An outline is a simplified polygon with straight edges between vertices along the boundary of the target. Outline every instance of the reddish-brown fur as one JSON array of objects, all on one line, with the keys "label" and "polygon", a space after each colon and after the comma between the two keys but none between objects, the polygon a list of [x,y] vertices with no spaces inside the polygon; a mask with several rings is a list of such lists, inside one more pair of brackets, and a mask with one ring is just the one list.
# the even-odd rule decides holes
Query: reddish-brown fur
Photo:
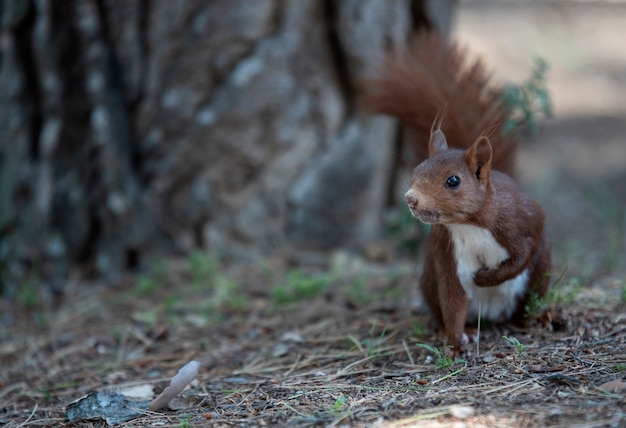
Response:
[{"label": "reddish-brown fur", "polygon": [[[483,290],[494,286],[506,291],[491,300],[494,321],[510,321],[522,325],[525,319],[525,308],[533,292],[542,297],[549,287],[550,245],[544,231],[544,214],[540,206],[520,190],[513,180],[516,144],[515,136],[501,132],[507,113],[499,101],[499,92],[486,87],[488,78],[481,63],[477,62],[467,67],[464,56],[458,49],[434,35],[420,35],[410,49],[392,55],[377,78],[368,82],[365,92],[365,102],[372,110],[397,116],[413,129],[416,153],[420,161],[413,174],[410,187],[405,197],[412,214],[433,227],[427,241],[426,253],[420,287],[434,318],[442,327],[449,343],[457,354],[465,353],[464,330],[471,302],[468,293],[482,296]],[[445,116],[439,116],[432,130],[431,125],[438,111],[445,111]],[[453,176],[460,180],[457,188],[454,180],[448,182]],[[468,254],[456,252],[467,248]]]}]

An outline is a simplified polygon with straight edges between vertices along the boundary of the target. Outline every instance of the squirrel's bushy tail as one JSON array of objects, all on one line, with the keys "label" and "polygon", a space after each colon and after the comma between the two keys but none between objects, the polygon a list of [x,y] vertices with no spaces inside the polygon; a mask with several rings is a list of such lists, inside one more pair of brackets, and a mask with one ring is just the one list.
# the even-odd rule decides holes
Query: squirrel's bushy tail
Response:
[{"label": "squirrel's bushy tail", "polygon": [[442,128],[450,147],[468,148],[480,134],[488,135],[493,147],[493,167],[514,177],[515,173],[514,163],[518,137],[513,133],[503,133],[503,127],[508,117],[508,110],[502,103],[501,90],[488,86],[489,76],[481,60],[470,61],[459,47],[434,33],[423,33],[417,35],[409,46],[391,53],[381,66],[376,76],[363,82],[363,103],[369,110],[397,117],[413,131],[411,136],[418,162],[428,157],[428,143],[432,124],[439,112],[444,115]]}]

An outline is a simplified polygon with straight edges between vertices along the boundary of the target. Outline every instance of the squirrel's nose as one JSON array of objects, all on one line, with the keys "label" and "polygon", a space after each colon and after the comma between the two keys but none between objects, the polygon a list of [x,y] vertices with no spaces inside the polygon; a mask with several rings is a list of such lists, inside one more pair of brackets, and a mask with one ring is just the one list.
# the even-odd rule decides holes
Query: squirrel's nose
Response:
[{"label": "squirrel's nose", "polygon": [[412,194],[410,190],[405,193],[404,198],[406,202],[410,209],[414,210],[416,209],[418,204],[418,200],[416,196]]}]

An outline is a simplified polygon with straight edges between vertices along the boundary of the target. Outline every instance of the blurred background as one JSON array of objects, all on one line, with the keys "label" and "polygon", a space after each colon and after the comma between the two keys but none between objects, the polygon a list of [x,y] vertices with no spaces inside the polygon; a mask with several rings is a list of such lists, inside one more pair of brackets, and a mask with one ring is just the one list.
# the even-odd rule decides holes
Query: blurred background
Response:
[{"label": "blurred background", "polygon": [[[521,83],[531,75],[535,58],[541,56],[549,68],[545,78],[553,104],[553,118],[542,121],[523,143],[518,170],[524,187],[546,207],[559,270],[566,266],[586,284],[607,276],[623,285],[626,232],[626,168],[626,47],[622,33],[626,23],[626,3],[621,1],[381,0],[304,1],[244,0],[189,1],[149,0],[110,1],[104,0],[47,1],[15,0],[1,3],[0,110],[0,295],[11,299],[33,282],[50,296],[61,295],[69,278],[115,280],[128,272],[141,271],[156,258],[184,256],[200,248],[222,260],[254,262],[277,252],[301,264],[338,248],[371,249],[381,242],[392,247],[407,235],[421,234],[415,225],[401,229],[408,215],[398,197],[406,186],[406,174],[413,166],[406,159],[399,125],[392,119],[368,115],[358,107],[358,80],[371,74],[389,48],[403,44],[416,29],[434,29],[450,36],[486,62],[498,84]],[[381,249],[372,256],[391,262],[398,253]]]}]

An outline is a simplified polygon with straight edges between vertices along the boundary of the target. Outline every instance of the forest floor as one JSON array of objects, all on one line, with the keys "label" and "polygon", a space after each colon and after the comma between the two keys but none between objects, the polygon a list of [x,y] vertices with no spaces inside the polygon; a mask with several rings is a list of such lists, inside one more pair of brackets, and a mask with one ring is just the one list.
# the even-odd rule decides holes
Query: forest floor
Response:
[{"label": "forest floor", "polygon": [[151,272],[119,282],[116,287],[80,283],[70,284],[69,297],[57,310],[17,311],[3,305],[3,318],[15,317],[0,334],[0,424],[10,427],[33,426],[105,427],[104,420],[67,422],[67,405],[93,391],[123,392],[143,387],[139,398],[145,399],[162,390],[180,367],[192,360],[201,362],[200,375],[172,408],[142,414],[120,426],[369,426],[392,427],[425,426],[558,426],[567,427],[622,426],[626,420],[626,287],[624,269],[586,277],[577,268],[566,271],[546,303],[559,308],[549,329],[544,320],[522,330],[509,327],[483,326],[479,342],[470,347],[472,355],[461,361],[449,361],[426,313],[416,309],[416,281],[413,264],[375,260],[342,251],[333,254],[327,269],[311,271],[290,265],[288,259],[279,257],[252,265],[220,266],[212,256],[197,252],[185,260],[154,263]]},{"label": "forest floor", "polygon": [[[407,237],[423,236],[418,223],[399,220],[386,239],[365,248],[313,255],[281,254],[248,263],[219,260],[212,254],[194,253],[185,258],[155,261],[149,269],[106,285],[70,280],[62,300],[55,302],[25,292],[18,302],[0,302],[0,425],[11,427],[33,426],[106,427],[105,420],[67,421],[66,412],[68,404],[93,391],[133,391],[143,399],[163,390],[181,366],[193,359],[201,363],[199,374],[172,408],[146,412],[120,426],[360,426],[405,427],[414,426],[617,427],[626,425],[626,195],[624,160],[626,156],[626,109],[623,104],[626,84],[624,47],[609,46],[611,61],[597,62],[593,74],[555,43],[560,56],[552,60],[558,80],[553,88],[556,117],[544,124],[539,135],[522,148],[520,173],[524,186],[545,208],[554,249],[553,293],[531,310],[541,315],[540,307],[551,307],[552,323],[540,318],[525,330],[504,326],[484,326],[470,356],[461,361],[449,361],[417,293],[420,253],[406,248]],[[502,28],[513,30],[503,18],[511,2],[470,2],[461,6],[459,33],[485,54],[488,63],[515,63],[498,44],[507,38],[481,39],[478,28],[488,12]],[[573,7],[564,12],[535,11],[533,16],[514,15],[543,29],[542,19],[550,21],[551,36],[573,39],[563,28],[584,30],[587,21],[578,19]],[[597,23],[626,16],[623,5],[615,4],[602,21],[593,16],[595,38],[612,29]],[[589,105],[583,110],[574,96],[572,88],[582,88]],[[560,68],[559,58],[567,58],[572,69]],[[593,55],[602,56],[601,49],[591,49]],[[408,214],[400,209],[400,219],[408,219]]]}]

